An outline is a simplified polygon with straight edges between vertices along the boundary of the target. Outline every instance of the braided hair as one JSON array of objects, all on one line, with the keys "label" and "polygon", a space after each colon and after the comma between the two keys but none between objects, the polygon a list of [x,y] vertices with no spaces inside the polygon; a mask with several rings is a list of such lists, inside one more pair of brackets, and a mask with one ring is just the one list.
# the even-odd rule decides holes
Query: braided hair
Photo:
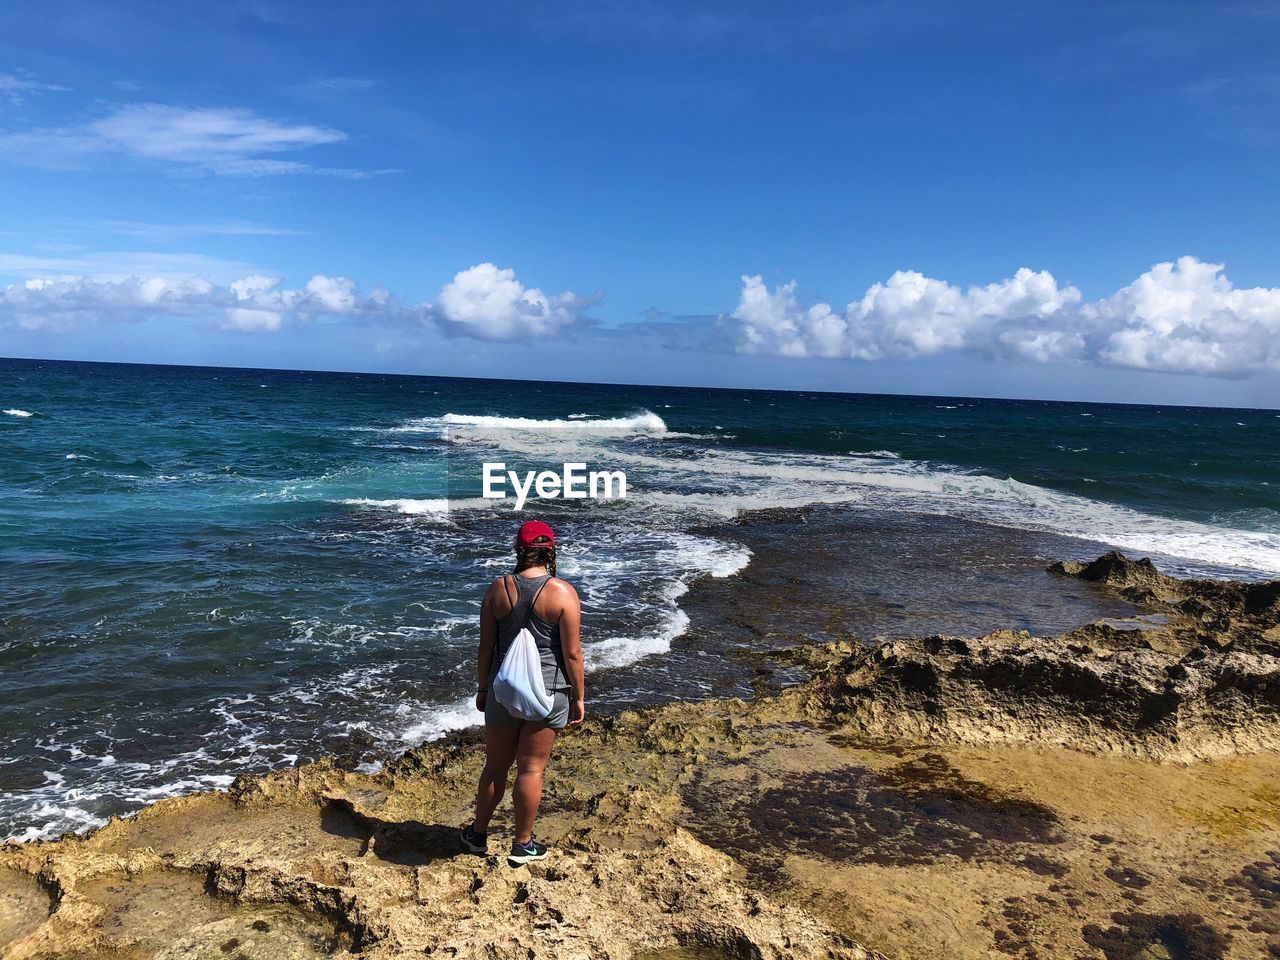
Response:
[{"label": "braided hair", "polygon": [[516,552],[516,563],[514,572],[518,573],[532,567],[545,567],[552,577],[556,577],[556,546],[544,537],[539,537],[531,546],[517,547]]}]

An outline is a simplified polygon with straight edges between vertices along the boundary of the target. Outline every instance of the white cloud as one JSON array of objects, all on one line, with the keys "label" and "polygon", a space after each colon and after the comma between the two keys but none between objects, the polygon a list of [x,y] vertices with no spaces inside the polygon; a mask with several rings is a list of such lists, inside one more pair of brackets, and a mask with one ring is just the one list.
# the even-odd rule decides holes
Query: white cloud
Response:
[{"label": "white cloud", "polygon": [[176,280],[201,275],[220,282],[245,275],[251,268],[243,262],[191,253],[160,253],[127,251],[86,253],[72,250],[57,256],[0,253],[0,274],[26,278],[53,278],[71,275],[93,280],[118,281],[134,277],[157,277]]},{"label": "white cloud", "polygon": [[1224,376],[1237,376],[1263,370],[1280,370],[1280,288],[1235,289],[1223,272],[1223,265],[1202,262],[1193,257],[1182,257],[1175,263],[1160,263],[1111,297],[1088,306],[1086,313],[1106,334],[1098,349],[1099,361],[1113,365]]},{"label": "white cloud", "polygon": [[203,278],[132,277],[119,280],[104,280],[78,276],[32,279],[0,289],[0,326],[8,324],[23,328],[62,331],[101,322],[136,321],[152,317],[203,318],[225,329],[244,331],[276,331],[289,321],[304,322],[326,315],[354,318],[370,315],[394,318],[395,306],[382,290],[363,296],[350,280],[315,275],[303,289],[284,288],[279,277],[251,275],[222,286]]},{"label": "white cloud", "polygon": [[59,231],[69,233],[106,233],[136,238],[167,242],[194,236],[303,236],[306,232],[250,221],[234,221],[160,224],[141,221],[108,220],[57,220],[53,222]]},{"label": "white cloud", "polygon": [[999,329],[1011,317],[1025,317],[1031,324],[1052,316],[1081,298],[1074,288],[1059,289],[1051,274],[1021,269],[1009,280],[966,290],[912,271],[896,271],[886,282],[874,284],[862,297],[839,312],[823,302],[805,309],[796,298],[794,282],[781,285],[771,293],[759,276],[744,276],[740,304],[729,316],[741,338],[738,347],[741,352],[796,356],[848,357],[873,361],[887,357],[909,358],[991,342],[1012,331]]},{"label": "white cloud", "polygon": [[306,284],[306,292],[323,311],[341,314],[349,313],[355,308],[359,298],[356,283],[346,278],[338,278],[316,275]]},{"label": "white cloud", "polygon": [[[395,324],[408,327],[435,326],[448,335],[490,340],[551,336],[586,319],[581,312],[590,301],[571,293],[552,295],[522,285],[512,272],[486,263],[461,272],[443,289],[439,304],[404,305],[382,288],[363,293],[352,279],[316,274],[301,288],[285,287],[281,278],[252,272],[221,284],[202,277],[164,275],[140,276],[56,275],[33,277],[0,289],[0,326],[66,331],[101,322],[127,322],[159,317],[201,320],[224,329],[245,332],[271,332],[324,317]],[[63,263],[53,258],[30,258],[44,265]]]},{"label": "white cloud", "polygon": [[205,279],[193,278],[176,280],[160,277],[114,281],[95,280],[84,277],[69,276],[60,278],[35,278],[0,289],[0,327],[7,323],[23,329],[51,329],[57,331],[75,329],[100,320],[136,320],[152,314],[188,315],[207,309],[219,299],[221,289]]},{"label": "white cloud", "polygon": [[[964,288],[912,271],[898,271],[839,310],[826,303],[804,305],[793,281],[771,289],[757,276],[744,276],[739,303],[731,313],[700,325],[695,348],[803,358],[906,359],[952,353],[1037,363],[1081,363],[1233,378],[1280,369],[1280,288],[1235,289],[1220,266],[1187,257],[1157,265],[1107,298],[1086,302],[1077,288],[1060,284],[1049,272],[1021,269],[1004,281]],[[0,269],[26,278],[0,290],[0,325],[61,331],[96,323],[166,317],[191,320],[241,332],[271,332],[324,317],[412,328],[430,326],[449,336],[494,341],[552,338],[592,322],[585,312],[600,299],[567,292],[551,294],[522,283],[513,271],[485,262],[455,274],[434,303],[404,304],[385,290],[364,291],[350,278],[317,274],[300,287],[286,287],[282,279],[231,262],[180,254],[69,254],[65,256],[0,255]],[[612,335],[639,341],[653,324],[619,327]]]},{"label": "white cloud", "polygon": [[49,92],[58,92],[67,91],[68,87],[40,82],[25,76],[20,76],[12,74],[0,74],[0,99],[12,106],[21,106],[31,94]]},{"label": "white cloud", "polygon": [[0,150],[18,162],[55,167],[77,167],[102,156],[122,156],[136,162],[188,175],[211,174],[256,177],[301,173],[361,178],[391,171],[369,171],[318,166],[282,155],[345,141],[347,134],[328,127],[270,119],[241,108],[192,108],[153,103],[125,105],[83,126],[34,129],[0,136]]},{"label": "white cloud", "polygon": [[378,80],[372,78],[351,76],[330,76],[315,78],[309,81],[295,85],[293,89],[304,92],[327,94],[338,93],[353,93],[362,92],[372,89],[378,85]]},{"label": "white cloud", "polygon": [[264,331],[275,331],[281,327],[284,319],[283,314],[275,311],[236,307],[227,309],[225,313],[225,319],[220,325],[225,329],[237,330],[245,332]]},{"label": "white cloud", "polygon": [[839,311],[824,303],[806,307],[797,299],[795,282],[782,284],[770,291],[759,276],[744,276],[739,305],[720,322],[737,352],[797,357],[908,358],[951,352],[1038,362],[1083,361],[1148,370],[1230,376],[1280,369],[1280,288],[1234,289],[1221,266],[1185,256],[1175,263],[1160,263],[1123,289],[1103,300],[1085,303],[1078,289],[1060,285],[1050,273],[1022,268],[1007,280],[966,289],[911,271],[899,271]]},{"label": "white cloud", "polygon": [[124,107],[90,124],[88,130],[103,141],[140,157],[208,167],[216,172],[241,172],[244,166],[266,162],[262,156],[343,141],[347,136],[337,130],[306,124],[289,124],[260,117],[245,109],[193,109],[157,104],[138,104]]},{"label": "white cloud", "polygon": [[549,296],[537,288],[527,288],[517,279],[513,270],[500,268],[487,262],[459,272],[441,291],[436,309],[437,318],[449,333],[486,340],[510,340],[528,336],[537,337],[553,335],[564,329],[587,321],[584,312],[598,297],[585,298],[571,292]]}]

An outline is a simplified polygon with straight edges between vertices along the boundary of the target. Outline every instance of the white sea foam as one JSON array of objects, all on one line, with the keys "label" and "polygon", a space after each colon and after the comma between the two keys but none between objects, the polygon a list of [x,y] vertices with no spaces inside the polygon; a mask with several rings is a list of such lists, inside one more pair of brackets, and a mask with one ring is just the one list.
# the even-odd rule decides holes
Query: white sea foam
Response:
[{"label": "white sea foam", "polygon": [[648,656],[668,652],[673,640],[683,634],[689,625],[689,616],[673,604],[676,597],[672,597],[673,608],[666,612],[660,625],[645,634],[617,636],[583,645],[584,658],[586,667],[591,670],[630,665]]},{"label": "white sea foam", "polygon": [[[845,501],[886,510],[953,516],[1019,529],[1048,532],[1142,552],[1152,552],[1199,563],[1280,573],[1280,533],[1243,530],[1153,515],[1126,507],[1017,481],[914,461],[711,449],[697,459],[662,458],[628,451],[610,451],[613,458],[628,464],[636,499],[677,509],[684,508],[730,517],[739,510]],[[675,479],[659,486],[645,483],[645,477]],[[706,492],[682,493],[680,487],[705,488]]]},{"label": "white sea foam", "polygon": [[387,499],[383,500],[363,498],[355,498],[338,501],[345,505],[366,507],[380,509],[393,510],[401,514],[416,515],[449,513],[450,505],[448,499]]},{"label": "white sea foam", "polygon": [[318,617],[290,620],[291,638],[293,642],[309,646],[330,646],[345,650],[355,645],[365,645],[378,639],[380,633],[366,625],[354,623],[334,623]]},{"label": "white sea foam", "polygon": [[[660,558],[662,562],[691,568],[694,576],[704,574],[717,578],[725,578],[739,573],[749,564],[752,554],[748,547],[740,544],[685,535],[677,536],[666,555]],[[687,591],[681,589],[679,596]]]},{"label": "white sea foam", "polygon": [[[1245,530],[1154,515],[1130,508],[1013,480],[933,463],[907,460],[893,450],[849,451],[848,457],[713,448],[699,451],[698,457],[653,455],[651,447],[614,445],[608,446],[608,460],[627,465],[635,504],[691,516],[732,517],[745,510],[845,502],[881,509],[953,516],[1020,529],[1054,533],[1141,552],[1149,552],[1203,564],[1280,573],[1280,535],[1268,530]],[[704,438],[670,432],[660,417],[645,410],[627,418],[602,419],[576,413],[563,420],[453,414],[410,421],[414,429],[481,434],[490,431],[505,433],[501,445],[558,453],[561,445],[579,447],[616,436],[676,441]],[[482,502],[451,505],[454,509],[492,506]]]},{"label": "white sea foam", "polygon": [[834,487],[830,489],[786,489],[782,488],[729,494],[709,492],[684,493],[671,491],[657,491],[636,493],[633,498],[636,503],[652,505],[667,511],[683,514],[691,521],[735,519],[745,513],[758,510],[797,508],[822,504],[855,504],[864,499],[856,490]]},{"label": "white sea foam", "polygon": [[474,698],[468,698],[448,705],[424,708],[424,715],[415,721],[399,735],[404,744],[412,746],[442,738],[449,732],[480,725],[483,720],[483,715],[475,709]]},{"label": "white sea foam", "polygon": [[[690,583],[699,576],[726,577],[734,575],[746,567],[751,557],[751,551],[742,545],[681,533],[661,534],[667,545],[657,552],[651,561],[654,571],[681,571],[678,579],[666,581],[658,591],[660,609],[658,622],[641,633],[610,636],[584,645],[584,659],[589,670],[625,666],[650,656],[669,651],[672,642],[686,631],[691,621],[678,604],[679,599],[688,592]],[[595,563],[592,570],[583,570],[584,576],[600,578],[599,564]],[[635,576],[637,571],[627,569],[629,564],[619,564],[622,575]]]},{"label": "white sea foam", "polygon": [[83,806],[63,797],[54,800],[37,799],[32,802],[28,810],[28,817],[36,822],[28,824],[23,830],[0,837],[0,842],[26,842],[55,839],[66,831],[83,831],[104,825],[108,819],[92,813]]},{"label": "white sea foam", "polygon": [[488,431],[508,432],[513,431],[579,431],[599,436],[665,435],[668,429],[661,417],[645,409],[628,416],[596,419],[573,416],[563,419],[545,419],[448,413],[442,416],[417,418],[391,429],[398,431],[429,432],[443,428],[467,432]]},{"label": "white sea foam", "polygon": [[[96,811],[106,799],[137,808],[167,797],[178,796],[200,790],[223,789],[233,783],[233,775],[191,773],[169,780],[154,781],[154,774],[163,772],[179,763],[176,759],[168,763],[155,765],[137,763],[121,765],[124,769],[113,771],[118,779],[114,781],[98,779],[89,784],[69,785],[65,777],[56,771],[46,771],[44,785],[23,792],[27,803],[23,813],[27,825],[6,835],[0,835],[0,842],[27,842],[54,839],[69,831],[82,832],[104,825],[108,819]],[[113,758],[104,757],[98,765],[98,769],[117,766]]]},{"label": "white sea foam", "polygon": [[34,415],[32,412],[26,410],[15,408],[3,409],[3,413],[10,416],[22,418],[28,418]]}]

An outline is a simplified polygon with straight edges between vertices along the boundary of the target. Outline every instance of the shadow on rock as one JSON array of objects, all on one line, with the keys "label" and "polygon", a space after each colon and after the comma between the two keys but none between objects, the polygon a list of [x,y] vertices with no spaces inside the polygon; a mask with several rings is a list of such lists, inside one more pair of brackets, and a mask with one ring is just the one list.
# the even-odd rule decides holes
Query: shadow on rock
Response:
[{"label": "shadow on rock", "polygon": [[388,821],[358,810],[346,799],[331,799],[322,811],[321,826],[324,831],[338,837],[360,840],[363,844],[361,856],[372,856],[389,863],[406,866],[420,866],[461,855],[472,856],[461,844],[458,828],[452,825],[430,824],[415,820]]}]

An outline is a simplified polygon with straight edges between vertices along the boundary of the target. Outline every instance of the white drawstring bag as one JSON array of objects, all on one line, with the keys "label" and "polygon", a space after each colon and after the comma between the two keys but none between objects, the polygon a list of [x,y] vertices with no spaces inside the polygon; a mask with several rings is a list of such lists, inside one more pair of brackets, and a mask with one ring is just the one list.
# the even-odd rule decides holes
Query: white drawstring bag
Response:
[{"label": "white drawstring bag", "polygon": [[[543,681],[541,659],[535,639],[528,628],[526,621],[511,643],[491,686],[491,691],[497,701],[514,716],[526,720],[546,720],[554,709],[554,698],[548,695]],[[529,607],[530,615],[537,598],[536,593]]]}]

